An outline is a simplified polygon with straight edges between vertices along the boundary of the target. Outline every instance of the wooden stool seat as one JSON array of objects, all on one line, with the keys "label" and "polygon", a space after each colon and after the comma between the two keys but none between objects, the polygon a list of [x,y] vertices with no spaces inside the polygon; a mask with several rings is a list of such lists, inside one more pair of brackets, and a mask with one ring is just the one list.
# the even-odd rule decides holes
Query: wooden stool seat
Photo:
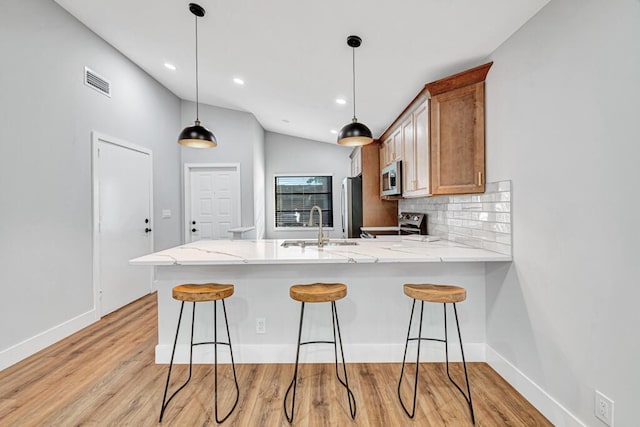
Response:
[{"label": "wooden stool seat", "polygon": [[337,283],[313,283],[315,284],[297,285],[290,286],[290,297],[295,300],[302,302],[332,302],[344,298],[347,293],[347,287],[345,284]]},{"label": "wooden stool seat", "polygon": [[173,298],[177,300],[191,302],[197,302],[214,301],[224,299],[230,296],[234,293],[234,285],[228,284],[206,283],[208,284],[183,284],[174,287],[172,293]]},{"label": "wooden stool seat", "polygon": [[404,284],[404,293],[410,297],[418,300],[437,303],[455,303],[463,301],[466,299],[466,292],[465,288],[449,285],[417,284]]}]

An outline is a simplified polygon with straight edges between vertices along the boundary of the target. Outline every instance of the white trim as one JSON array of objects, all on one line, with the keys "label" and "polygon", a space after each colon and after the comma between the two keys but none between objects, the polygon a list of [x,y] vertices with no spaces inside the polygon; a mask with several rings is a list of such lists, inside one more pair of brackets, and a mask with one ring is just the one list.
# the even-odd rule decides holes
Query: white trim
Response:
[{"label": "white trim", "polygon": [[[296,344],[233,344],[235,363],[293,363],[296,352]],[[401,363],[405,344],[353,344],[349,345],[345,343],[345,357],[348,363]],[[300,363],[334,363],[334,351],[331,345],[302,348],[300,354]],[[445,362],[445,354],[443,345],[439,343],[433,346],[423,344],[421,348],[421,362]],[[464,344],[466,362],[485,362],[485,345],[481,343]],[[213,363],[213,346],[199,346],[194,348],[193,357],[194,363]],[[170,361],[172,345],[156,345],[155,360],[157,364],[166,364]],[[189,363],[189,344],[178,344],[173,363]],[[449,348],[450,361],[461,361],[458,344],[452,342]],[[222,363],[229,363],[228,350],[219,348],[218,357]]]},{"label": "white trim", "polygon": [[183,237],[182,242],[187,244],[187,238],[190,234],[191,200],[191,186],[190,173],[192,169],[209,168],[215,169],[234,168],[238,175],[237,185],[239,190],[238,199],[238,208],[236,214],[237,225],[234,227],[241,227],[242,223],[242,186],[241,163],[185,163],[183,171],[183,180],[184,186],[183,191],[182,206],[184,226],[183,231]]},{"label": "white trim", "polygon": [[488,345],[486,345],[487,363],[501,376],[522,395],[554,425],[559,427],[580,426],[584,427],[587,425],[581,421],[566,408],[526,375]]},{"label": "white trim", "polygon": [[[102,312],[100,293],[101,288],[100,283],[100,275],[99,262],[100,258],[99,207],[99,166],[98,156],[99,142],[108,143],[148,155],[151,163],[149,180],[150,186],[149,211],[151,227],[155,228],[153,204],[153,155],[151,150],[141,146],[100,133],[96,131],[92,131],[92,194],[93,262],[93,280],[94,308],[93,312],[96,320],[101,318]],[[149,292],[154,291],[154,269],[150,269],[150,283]],[[149,239],[150,245],[150,252],[153,252],[154,246],[154,238],[152,232]]]},{"label": "white trim", "polygon": [[[275,200],[276,192],[275,177],[298,176],[310,176],[319,177],[330,176],[332,179],[331,197],[332,207],[332,220],[335,224],[335,206],[333,206],[333,199],[335,195],[333,190],[334,180],[334,173],[308,172],[300,172],[298,173],[273,173],[271,183],[272,187],[273,217],[273,231],[282,232],[287,232],[291,231],[298,232],[305,232],[318,231],[319,227],[278,227],[276,221],[276,205]],[[323,230],[333,231],[335,225],[330,227],[323,227]]]},{"label": "white trim", "polygon": [[8,367],[65,338],[93,323],[98,319],[93,310],[87,312],[77,316],[47,330],[27,339],[4,350],[0,351],[0,371]]}]

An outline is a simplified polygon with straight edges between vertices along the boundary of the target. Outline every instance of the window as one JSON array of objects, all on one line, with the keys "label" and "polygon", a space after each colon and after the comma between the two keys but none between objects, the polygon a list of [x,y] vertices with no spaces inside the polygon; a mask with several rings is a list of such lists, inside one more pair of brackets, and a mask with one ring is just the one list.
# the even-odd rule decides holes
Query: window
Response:
[{"label": "window", "polygon": [[[319,206],[322,211],[323,227],[333,227],[332,184],[332,176],[327,175],[319,176],[299,176],[281,175],[275,177],[275,228],[302,227],[308,227],[310,210],[314,206]],[[317,228],[318,220],[318,214],[314,212],[313,226]]]}]

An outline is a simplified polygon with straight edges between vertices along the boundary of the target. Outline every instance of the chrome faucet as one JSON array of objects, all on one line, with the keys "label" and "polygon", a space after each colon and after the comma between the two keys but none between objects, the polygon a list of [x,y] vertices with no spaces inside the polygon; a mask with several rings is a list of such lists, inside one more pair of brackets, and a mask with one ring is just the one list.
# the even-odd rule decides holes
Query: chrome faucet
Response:
[{"label": "chrome faucet", "polygon": [[319,216],[318,235],[318,248],[322,248],[326,240],[329,240],[324,238],[323,231],[323,226],[322,211],[320,207],[314,204],[310,211],[309,218],[309,222],[308,224],[310,227],[313,226],[313,214],[314,210],[317,210]]}]

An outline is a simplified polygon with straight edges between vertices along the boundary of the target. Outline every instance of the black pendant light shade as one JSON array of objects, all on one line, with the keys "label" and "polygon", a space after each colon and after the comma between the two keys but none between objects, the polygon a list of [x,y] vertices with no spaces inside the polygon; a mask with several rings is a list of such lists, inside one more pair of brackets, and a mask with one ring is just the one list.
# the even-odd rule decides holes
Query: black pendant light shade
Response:
[{"label": "black pendant light shade", "polygon": [[197,148],[212,148],[217,146],[217,141],[214,134],[206,128],[201,125],[200,121],[196,120],[194,126],[190,126],[183,129],[179,136],[179,144],[190,147]]},{"label": "black pendant light shade", "polygon": [[205,10],[200,5],[190,2],[189,7],[190,12],[195,16],[195,41],[196,53],[195,57],[196,71],[196,119],[194,125],[184,128],[178,137],[178,143],[184,146],[196,148],[212,148],[217,146],[217,141],[214,134],[202,125],[199,119],[199,105],[198,82],[198,44],[197,21],[198,17],[203,17],[205,14]]},{"label": "black pendant light shade", "polygon": [[354,121],[346,125],[342,128],[338,134],[338,144],[346,146],[359,146],[371,143],[373,139],[370,129],[365,125],[356,121]]},{"label": "black pendant light shade", "polygon": [[372,133],[367,126],[357,121],[355,103],[356,105],[355,86],[355,49],[361,45],[362,39],[358,36],[352,35],[347,38],[347,45],[352,48],[353,68],[352,66],[353,88],[353,117],[352,122],[343,127],[338,134],[338,139],[337,144],[345,146],[360,146],[370,144],[373,140]]}]

